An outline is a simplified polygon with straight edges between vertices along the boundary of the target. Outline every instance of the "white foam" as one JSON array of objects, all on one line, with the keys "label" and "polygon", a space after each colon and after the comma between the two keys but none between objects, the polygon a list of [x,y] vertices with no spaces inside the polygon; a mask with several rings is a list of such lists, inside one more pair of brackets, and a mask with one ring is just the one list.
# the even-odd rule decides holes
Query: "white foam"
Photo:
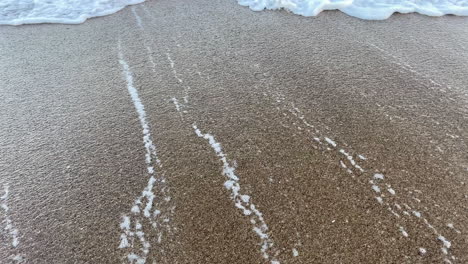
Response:
[{"label": "white foam", "polygon": [[439,240],[443,243],[444,247],[448,249],[449,248],[451,247],[451,242],[447,240],[444,236],[440,235],[438,236],[438,240]]},{"label": "white foam", "polygon": [[151,176],[148,181],[147,187],[143,190],[142,194],[136,201],[132,208],[132,213],[136,213],[140,212],[139,207],[140,202],[143,197],[147,198],[147,203],[144,209],[144,213],[145,217],[150,217],[150,211],[152,207],[154,198],[153,186],[156,180],[153,176],[154,172],[153,162],[153,157],[156,157],[156,148],[152,141],[152,137],[150,133],[150,128],[148,123],[146,119],[146,112],[144,107],[138,94],[138,92],[134,86],[132,73],[127,63],[125,60],[124,60],[119,41],[119,62],[123,68],[123,74],[126,80],[128,93],[129,93],[133,102],[135,108],[138,114],[139,121],[142,128],[144,146],[146,150],[145,159],[146,164],[147,162],[147,171]]},{"label": "white foam", "polygon": [[224,184],[227,189],[231,191],[231,198],[235,203],[236,207],[243,211],[243,215],[250,216],[250,221],[253,226],[252,229],[261,240],[261,250],[262,256],[272,264],[279,264],[280,262],[275,259],[274,255],[269,254],[270,250],[277,251],[272,248],[274,244],[268,233],[269,229],[263,217],[263,215],[254,205],[250,196],[240,193],[241,189],[239,181],[239,177],[235,174],[235,167],[231,165],[223,151],[220,143],[216,141],[213,135],[209,134],[203,134],[199,128],[194,123],[193,128],[197,136],[207,140],[223,164],[223,175],[227,177],[227,179]]},{"label": "white foam", "polygon": [[[395,217],[400,218],[400,215],[393,210],[389,205],[387,208],[387,210],[389,210]],[[388,203],[387,204],[388,206]]]},{"label": "white foam", "polygon": [[138,15],[134,7],[131,8],[133,14],[134,14],[138,27],[142,30],[144,30],[144,27],[143,26],[141,17]]},{"label": "white foam", "polygon": [[421,213],[417,211],[412,211],[412,212],[416,217],[420,218],[421,217]]},{"label": "white foam", "polygon": [[18,263],[22,263],[24,259],[23,258],[21,255],[16,255],[12,257],[12,261],[13,260]]},{"label": "white foam", "polygon": [[[444,254],[446,258],[443,260],[447,261],[449,257],[455,259],[456,257],[452,255],[449,250],[451,245],[450,241],[446,240],[436,228],[430,224],[426,218],[419,212],[412,209],[409,205],[405,203],[401,203],[402,207],[399,203],[394,203],[395,208],[397,208],[403,215],[408,216],[413,216],[417,219],[423,220],[426,225],[436,236],[443,244],[443,247],[441,249]],[[388,206],[387,208],[389,212],[390,212],[399,219],[401,218],[399,214],[394,211],[391,207],[389,203],[384,201],[384,196],[381,192],[379,185],[385,183],[385,176],[381,173],[375,173],[372,178],[369,182],[372,186],[373,190],[379,194],[375,198],[379,204]],[[337,149],[339,153],[345,156],[349,163],[350,164],[344,164],[344,162],[340,161],[340,166],[350,173],[353,172],[345,167],[351,166],[364,172],[364,169],[360,167],[357,161],[353,157],[351,153],[344,149]],[[397,196],[397,192],[392,188],[390,184],[385,184],[388,192],[395,196],[392,200],[397,199],[402,200]],[[317,129],[314,139],[321,144],[319,138],[325,138],[322,136],[320,136],[320,132]],[[449,228],[454,229],[455,232],[460,233],[460,231],[450,227],[454,225],[448,225]],[[419,190],[413,190],[417,193],[423,193]],[[358,155],[359,160],[364,159]],[[415,201],[421,202],[419,199]],[[408,234],[406,230],[404,234]],[[346,146],[345,142],[342,144]],[[296,113],[294,112],[290,110],[290,112]],[[299,112],[298,110],[295,111]]]},{"label": "white foam", "polygon": [[[444,247],[440,249],[442,250],[440,251],[442,251],[444,255],[448,255],[448,249]],[[445,262],[447,263],[446,260]],[[447,262],[450,263],[452,262]]]},{"label": "white foam", "polygon": [[379,180],[383,180],[384,179],[384,175],[379,173],[375,173],[377,174],[374,174],[374,179]]},{"label": "white foam", "polygon": [[[150,63],[151,63],[151,68],[154,73],[156,72],[156,64],[153,55],[153,51],[149,44],[148,45],[147,40],[145,36],[143,43],[144,41],[144,45],[147,51],[147,55]],[[137,25],[140,29],[140,30],[144,32],[145,30],[144,26],[143,25],[142,19],[138,14],[136,11],[135,7],[132,7],[132,12],[134,15]],[[145,12],[148,12],[146,8],[144,8]]]},{"label": "white foam", "polygon": [[362,167],[356,163],[356,162],[351,154],[347,153],[344,149],[340,149],[339,152],[345,156],[351,164],[354,167],[362,172],[364,172],[364,168],[363,170]]},{"label": "white foam", "polygon": [[381,20],[386,19],[396,12],[403,13],[410,13],[415,12],[430,16],[440,16],[450,14],[464,16],[468,16],[468,2],[465,0],[237,0],[240,5],[246,6],[255,11],[260,11],[266,9],[274,10],[279,9],[286,9],[296,14],[306,16],[315,16],[325,10],[339,10],[349,15],[363,19],[376,20]]},{"label": "white foam", "polygon": [[293,253],[294,258],[295,257],[299,256],[299,253],[297,249],[295,248],[294,247],[292,251]]},{"label": "white foam", "polygon": [[[4,188],[4,193],[0,198],[0,202],[1,206],[0,206],[3,210],[3,214],[5,215],[5,219],[6,225],[4,228],[11,240],[11,246],[14,248],[18,247],[19,243],[19,233],[18,229],[15,228],[13,222],[10,217],[9,214],[9,208],[8,204],[9,194],[9,185],[5,183]],[[22,256],[18,255],[16,256],[20,257]]]},{"label": "white foam", "polygon": [[[173,59],[171,58],[170,53],[170,49],[166,49],[169,51],[166,53],[167,59],[168,61],[172,70],[174,78],[178,81],[180,85],[182,85],[184,93],[183,100],[185,104],[189,104],[189,92],[191,89],[188,85],[184,85],[182,80],[179,76],[175,67],[175,63]],[[185,105],[178,103],[177,99],[176,98],[172,98],[173,101],[176,106],[177,111],[178,111],[183,119],[182,114],[188,112],[185,110],[182,111],[181,109],[186,107]]]},{"label": "white foam", "polygon": [[341,161],[339,161],[342,168],[346,169],[348,167],[342,162],[344,161],[339,160]]},{"label": "white foam", "polygon": [[333,140],[327,137],[325,137],[326,142],[331,145],[331,146],[336,147],[337,145]]},{"label": "white foam", "polygon": [[179,83],[183,83],[183,80],[178,77],[178,74],[175,68],[175,63],[173,59],[171,57],[169,53],[166,53],[167,59],[169,61],[171,69],[172,69],[173,74],[175,78]]},{"label": "white foam", "polygon": [[[155,178],[155,166],[162,167],[156,151],[156,147],[153,143],[149,124],[146,119],[146,113],[145,108],[134,85],[133,74],[124,58],[121,45],[119,39],[118,46],[118,52],[119,62],[122,67],[122,72],[126,82],[127,90],[132,100],[139,119],[142,131],[142,139],[145,150],[145,162],[147,166],[147,171],[149,178],[146,186],[139,197],[134,202],[131,208],[131,216],[123,216],[123,220],[120,226],[123,232],[121,236],[119,248],[133,247],[133,242],[136,236],[142,246],[139,249],[140,255],[131,252],[126,256],[130,263],[145,263],[151,245],[145,238],[143,227],[139,220],[142,212],[144,219],[148,220],[152,227],[157,227],[155,220],[156,216],[161,212],[155,208],[152,214],[155,195],[153,191],[155,185],[158,180],[161,183],[165,183],[164,174],[159,175],[158,179]],[[134,231],[132,231],[131,222],[135,222]],[[164,186],[158,186],[164,194]],[[170,201],[170,197],[165,196],[166,202]],[[168,221],[164,221],[166,224]]]},{"label": "white foam", "polygon": [[119,247],[117,248],[126,248],[130,246],[130,243],[128,241],[128,235],[124,233],[122,233],[120,237],[121,241]]},{"label": "white foam", "polygon": [[421,255],[425,255],[427,252],[428,251],[424,248],[419,248],[419,252]]},{"label": "white foam", "polygon": [[87,18],[110,15],[117,12],[126,6],[144,2],[144,0],[56,0],[2,0],[0,3],[0,24],[9,25],[48,23],[78,24],[83,23]]},{"label": "white foam", "polygon": [[0,198],[0,200],[4,200],[6,201],[8,199],[9,195],[9,187],[8,185],[4,185],[4,193]]},{"label": "white foam", "polygon": [[372,189],[377,193],[380,193],[381,192],[380,188],[376,185],[372,185]]},{"label": "white foam", "polygon": [[456,229],[454,225],[452,223],[448,223],[450,224],[447,224],[447,227],[453,230],[457,233],[459,234],[462,232],[460,230]]},{"label": "white foam", "polygon": [[402,234],[404,237],[408,237],[409,236],[405,229],[401,226],[400,225],[399,229]]}]

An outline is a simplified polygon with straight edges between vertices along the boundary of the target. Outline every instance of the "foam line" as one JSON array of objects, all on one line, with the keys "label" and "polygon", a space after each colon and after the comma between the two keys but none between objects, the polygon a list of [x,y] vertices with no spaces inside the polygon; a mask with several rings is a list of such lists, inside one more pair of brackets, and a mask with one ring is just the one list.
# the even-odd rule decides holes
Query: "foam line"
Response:
[{"label": "foam line", "polygon": [[[161,163],[157,156],[156,147],[153,142],[145,108],[134,85],[133,75],[127,62],[125,61],[120,41],[118,43],[118,52],[119,62],[122,67],[122,74],[126,82],[127,89],[137,113],[142,131],[142,140],[145,151],[145,161],[149,178],[146,186],[139,197],[136,198],[131,208],[131,216],[123,215],[120,227],[122,231],[119,248],[132,248],[137,238],[141,246],[139,249],[139,254],[132,252],[127,255],[127,258],[130,263],[145,263],[150,249],[151,245],[145,238],[145,234],[139,218],[141,215],[150,222],[153,227],[157,227],[156,219],[161,211],[153,208],[155,196],[153,190],[156,184],[165,184],[165,178],[163,174],[156,178],[155,167],[162,169]],[[162,186],[161,190],[166,189]],[[132,222],[135,225],[132,227]]]},{"label": "foam line", "polygon": [[238,175],[236,175],[235,168],[231,165],[223,151],[221,144],[217,142],[214,136],[208,133],[204,134],[194,123],[193,128],[197,136],[202,138],[208,141],[211,147],[219,158],[223,165],[223,169],[222,174],[227,178],[224,184],[225,188],[231,191],[231,198],[234,202],[235,206],[241,210],[245,216],[249,217],[252,225],[252,229],[261,240],[261,248],[260,250],[264,259],[268,260],[272,264],[277,264],[281,263],[269,252],[277,252],[277,250],[273,248],[274,244],[268,233],[269,233],[269,229],[264,218],[262,213],[257,208],[249,195],[242,194]]},{"label": "foam line", "polygon": [[[331,142],[330,137],[325,136],[316,129],[313,131],[309,129],[308,131],[314,140],[311,141],[320,145],[313,147],[320,148],[324,151],[336,151],[345,157],[345,159],[339,159],[340,168],[341,168],[352,174],[356,173],[362,176],[368,174],[365,169],[361,167],[360,162],[366,160],[367,158],[359,154],[357,156],[361,161],[354,159],[354,155],[349,151],[344,148],[335,148],[334,143],[338,145],[335,141]],[[376,172],[371,177],[370,183],[377,202],[382,206],[386,206],[388,211],[398,219],[402,218],[397,212],[392,209],[391,204],[386,200],[390,199],[395,200],[402,199],[397,195],[397,191],[390,186],[390,184],[385,184],[386,177],[382,173]],[[451,246],[451,242],[447,239],[432,225],[428,221],[419,211],[413,210],[407,203],[402,203],[405,208],[401,207],[399,204],[395,203],[394,206],[400,213],[406,217],[413,217],[417,221],[423,221],[428,229],[432,231],[435,236],[441,243],[441,250],[444,256],[444,262],[451,263],[451,259],[457,258],[451,254],[450,250]],[[304,116],[299,109],[292,104],[285,103],[285,97],[277,91],[275,92],[270,92],[273,100],[277,103],[282,104],[283,109],[293,114],[294,117],[303,122],[305,120]],[[322,140],[334,147],[333,150],[327,147],[323,147]],[[400,231],[404,236],[408,234],[402,225],[400,225]],[[390,198],[385,196],[382,192],[384,188],[391,194]],[[295,124],[295,119],[290,121]],[[277,109],[281,111],[281,108],[277,107]],[[343,142],[341,145],[347,146]]]},{"label": "foam line", "polygon": [[[153,52],[152,48],[148,45],[146,37],[146,34],[144,34],[144,39],[143,43],[147,51],[148,60],[150,61],[152,70],[154,72],[156,72],[156,64],[153,56]],[[143,24],[142,19],[138,14],[135,7],[132,6],[132,12],[135,18],[138,28],[143,32],[145,32],[145,29]],[[146,8],[143,9],[146,10]]]},{"label": "foam line", "polygon": [[133,7],[132,5],[131,10],[134,15],[136,19],[137,24],[140,29],[144,30],[144,28],[142,24],[142,20],[140,16],[137,13],[134,6]]},{"label": "foam line", "polygon": [[[6,220],[4,220],[6,224],[4,228],[4,229],[11,240],[10,245],[13,249],[16,249],[19,245],[19,232],[17,228],[16,229],[9,215],[9,211],[10,209],[8,204],[9,194],[10,193],[8,184],[4,184],[4,193],[0,198],[0,208],[2,209],[5,219]],[[18,263],[22,261],[23,261],[23,257],[21,255],[17,254],[15,255],[10,256],[10,257],[13,261]]]}]

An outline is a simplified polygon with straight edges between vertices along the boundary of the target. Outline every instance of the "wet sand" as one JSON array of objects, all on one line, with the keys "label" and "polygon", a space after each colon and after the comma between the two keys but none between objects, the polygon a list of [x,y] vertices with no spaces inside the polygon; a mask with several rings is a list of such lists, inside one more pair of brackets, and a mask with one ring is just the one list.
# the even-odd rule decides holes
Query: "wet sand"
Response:
[{"label": "wet sand", "polygon": [[[451,16],[435,18],[413,14],[393,16],[386,21],[364,21],[333,11],[321,13],[318,17],[305,18],[282,11],[253,12],[233,1],[182,1],[151,1],[125,9],[113,15],[89,20],[82,25],[29,25],[18,27],[0,26],[0,147],[0,204],[0,263],[17,263],[16,257],[26,263],[128,263],[129,257],[150,263],[353,263],[468,263],[468,144],[468,76],[468,19]],[[129,92],[134,87],[145,111],[136,112],[137,102]],[[140,212],[131,211],[136,199],[141,196]],[[153,174],[155,181],[150,192],[143,193]],[[145,132],[152,144],[144,145],[144,123],[150,127]],[[144,213],[152,193],[154,197],[148,216]],[[226,183],[241,187],[238,192],[225,187]],[[131,222],[128,230],[122,223],[126,216]],[[122,235],[129,243],[122,249]],[[152,162],[144,162],[148,154]]]}]

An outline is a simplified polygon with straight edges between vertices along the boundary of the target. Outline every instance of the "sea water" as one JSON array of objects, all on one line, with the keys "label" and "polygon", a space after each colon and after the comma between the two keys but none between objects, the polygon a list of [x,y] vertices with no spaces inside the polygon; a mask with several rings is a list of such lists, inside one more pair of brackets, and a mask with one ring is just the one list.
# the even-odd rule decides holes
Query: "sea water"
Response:
[{"label": "sea water", "polygon": [[44,23],[53,23],[76,24],[82,23],[88,18],[108,15],[116,12],[124,8],[125,6],[144,2],[144,0],[0,0],[0,24],[14,25]]},{"label": "sea water", "polygon": [[[463,16],[468,16],[468,0],[237,0],[240,5],[247,6],[251,9],[257,11],[266,10],[285,9],[299,15],[308,16],[315,16],[325,10],[339,10],[349,15],[363,19],[378,20],[386,19],[396,12],[403,13],[415,12],[431,16],[440,16],[448,14]],[[82,23],[88,18],[107,15],[117,12],[126,6],[143,2],[145,0],[0,0],[0,24],[13,25],[44,23],[56,23],[75,24]]]},{"label": "sea water", "polygon": [[440,16],[448,14],[463,16],[468,16],[468,0],[238,0],[239,4],[246,6],[255,11],[260,11],[266,9],[285,9],[299,15],[308,16],[315,16],[325,10],[339,10],[349,15],[363,19],[376,20],[383,20],[389,18],[394,12],[405,13],[415,12],[430,16]]}]

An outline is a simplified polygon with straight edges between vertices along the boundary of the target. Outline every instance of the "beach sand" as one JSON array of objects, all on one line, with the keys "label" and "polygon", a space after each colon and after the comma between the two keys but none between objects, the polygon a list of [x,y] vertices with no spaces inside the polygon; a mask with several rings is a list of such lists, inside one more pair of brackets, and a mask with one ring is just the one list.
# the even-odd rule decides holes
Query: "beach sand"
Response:
[{"label": "beach sand", "polygon": [[[0,27],[0,185],[9,185],[8,212],[0,211],[2,226],[7,216],[18,231],[18,246],[12,247],[13,236],[7,231],[0,232],[0,263],[10,263],[10,257],[21,256],[25,263],[120,263],[132,253],[144,255],[137,236],[131,248],[119,249],[122,217],[132,216],[132,224],[141,223],[145,240],[150,243],[145,263],[269,263],[276,260],[282,263],[442,263],[445,259],[455,263],[468,263],[468,76],[468,21],[466,17],[447,16],[434,18],[415,14],[396,14],[386,21],[363,21],[332,10],[307,18],[280,11],[254,12],[231,1],[182,0],[178,1],[148,1],[109,16],[91,19],[80,25],[50,24]],[[119,41],[122,58],[128,66],[146,114],[146,121],[162,167],[156,167],[157,182],[154,187],[155,205],[165,218],[147,218],[130,212],[133,203],[149,183],[142,129],[119,58]],[[235,171],[241,190],[262,214],[268,239],[260,237],[254,230],[261,218],[243,214],[232,199],[232,191],[225,188],[227,163]],[[223,164],[208,140],[198,136],[192,125],[213,136],[221,146],[227,162]],[[262,254],[262,243],[266,241],[267,248]]]}]

